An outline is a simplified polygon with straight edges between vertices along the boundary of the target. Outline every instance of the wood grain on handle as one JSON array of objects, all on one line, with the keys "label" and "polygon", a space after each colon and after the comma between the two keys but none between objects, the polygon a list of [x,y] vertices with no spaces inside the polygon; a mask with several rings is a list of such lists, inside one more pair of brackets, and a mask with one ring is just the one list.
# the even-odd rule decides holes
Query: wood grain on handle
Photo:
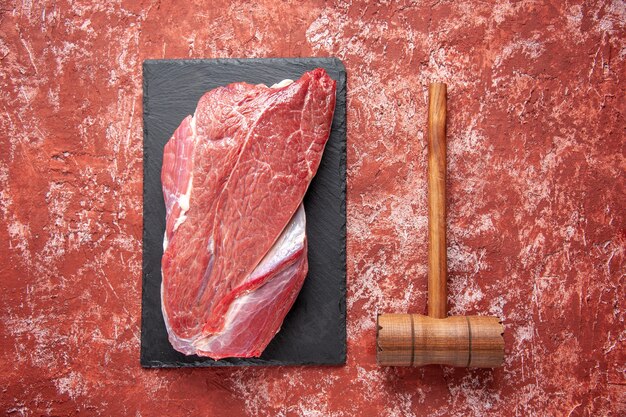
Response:
[{"label": "wood grain on handle", "polygon": [[445,318],[447,314],[447,292],[446,288],[447,280],[446,229],[446,204],[445,200],[446,176],[446,94],[447,88],[445,83],[432,83],[429,87],[428,142],[428,180],[429,202],[429,257],[428,280],[428,313],[430,317],[439,318]]}]

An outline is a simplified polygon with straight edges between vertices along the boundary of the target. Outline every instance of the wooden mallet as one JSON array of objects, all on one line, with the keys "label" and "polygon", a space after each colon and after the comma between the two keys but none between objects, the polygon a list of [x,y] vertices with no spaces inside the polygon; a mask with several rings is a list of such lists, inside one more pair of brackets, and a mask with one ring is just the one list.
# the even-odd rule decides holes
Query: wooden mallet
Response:
[{"label": "wooden mallet", "polygon": [[461,367],[496,367],[502,365],[504,357],[503,327],[499,318],[484,316],[455,316],[447,317],[446,264],[446,212],[445,197],[446,175],[446,84],[434,83],[429,86],[428,147],[429,224],[428,312],[428,316],[413,314],[380,314],[377,320],[377,360],[380,365],[391,366],[419,366],[431,364],[437,364]]}]

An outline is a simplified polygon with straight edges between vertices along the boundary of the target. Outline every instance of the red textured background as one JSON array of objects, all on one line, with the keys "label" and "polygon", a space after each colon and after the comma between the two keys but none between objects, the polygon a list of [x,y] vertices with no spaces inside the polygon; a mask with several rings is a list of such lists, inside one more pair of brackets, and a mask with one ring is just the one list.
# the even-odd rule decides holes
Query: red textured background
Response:
[{"label": "red textured background", "polygon": [[[279,416],[546,415],[626,415],[625,278],[626,217],[625,150],[626,4],[622,1],[425,1],[395,3],[264,1],[254,2],[180,2],[175,7],[164,1],[17,1],[0,4],[0,294],[0,411],[10,415],[275,415]],[[348,70],[348,360],[345,367],[145,370],[139,367],[141,268],[142,158],[141,62],[146,58],[321,56],[340,56]],[[424,312],[426,300],[426,251],[427,233],[425,125],[428,81],[436,79],[449,82],[449,235],[450,305],[453,314],[494,314],[504,318],[507,356],[503,369],[472,370],[431,367],[419,369],[381,369],[375,364],[375,316],[377,312]]]}]

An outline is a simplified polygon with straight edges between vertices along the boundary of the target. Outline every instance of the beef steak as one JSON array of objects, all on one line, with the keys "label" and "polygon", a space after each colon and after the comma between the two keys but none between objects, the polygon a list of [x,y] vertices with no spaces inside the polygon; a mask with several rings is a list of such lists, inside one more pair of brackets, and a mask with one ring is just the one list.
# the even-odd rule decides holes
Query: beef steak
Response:
[{"label": "beef steak", "polygon": [[237,83],[211,90],[200,99],[194,115],[186,117],[165,146],[161,176],[167,216],[162,263],[162,309],[170,342],[180,352],[214,358],[259,356],[276,333],[299,292],[307,272],[305,217],[302,201],[308,186],[316,172],[330,131],[335,104],[335,82],[320,68],[304,74],[297,82],[284,82],[271,87]]}]

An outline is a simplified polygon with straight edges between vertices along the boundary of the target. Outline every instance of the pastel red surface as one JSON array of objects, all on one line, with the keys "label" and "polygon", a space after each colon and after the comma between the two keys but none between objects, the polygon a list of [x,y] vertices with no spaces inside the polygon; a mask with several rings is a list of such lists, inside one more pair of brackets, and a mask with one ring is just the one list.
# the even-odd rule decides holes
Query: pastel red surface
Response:
[{"label": "pastel red surface", "polygon": [[[165,2],[127,1],[109,5],[63,1],[9,2],[0,6],[0,143],[0,293],[0,410],[9,415],[385,415],[626,415],[624,321],[626,218],[624,91],[626,20],[623,2],[433,2],[378,4],[362,2],[261,2],[170,5]],[[139,365],[142,181],[141,62],[151,58],[278,57],[286,56],[338,56],[348,71],[348,301],[348,363],[342,367],[143,370]],[[491,371],[429,367],[418,369],[379,368],[375,362],[375,313],[426,311],[427,190],[425,137],[428,83],[433,80],[448,82],[448,201],[450,304],[451,314],[493,314],[504,318],[506,350],[505,367]]]}]

